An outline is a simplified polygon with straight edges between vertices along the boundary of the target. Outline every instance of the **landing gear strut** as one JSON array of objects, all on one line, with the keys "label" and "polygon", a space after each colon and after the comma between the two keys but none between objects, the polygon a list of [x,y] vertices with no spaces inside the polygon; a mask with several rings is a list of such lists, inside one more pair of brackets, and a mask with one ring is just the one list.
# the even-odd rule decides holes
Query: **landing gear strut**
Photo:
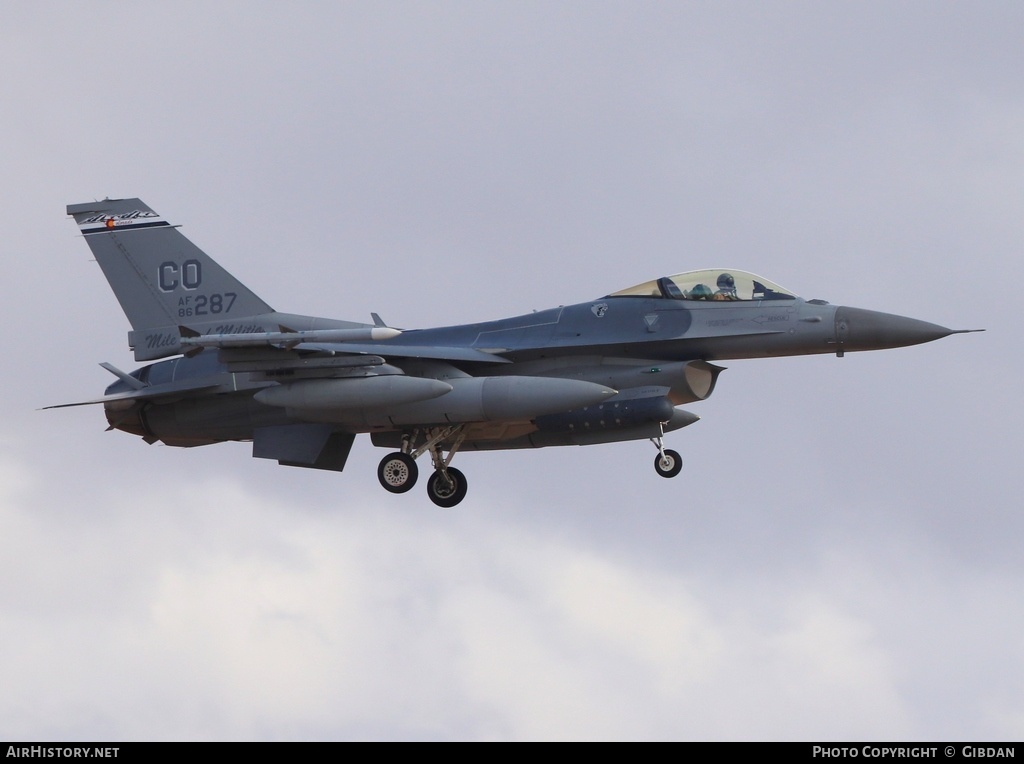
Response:
[{"label": "landing gear strut", "polygon": [[661,434],[658,438],[652,438],[651,440],[658,449],[659,453],[654,462],[654,466],[656,471],[661,477],[668,478],[674,477],[680,473],[683,463],[680,454],[674,450],[670,449],[665,449],[663,441],[664,431],[662,425]]},{"label": "landing gear strut", "polygon": [[[428,481],[427,488],[428,498],[439,507],[450,508],[463,501],[467,492],[467,482],[463,472],[449,466],[454,455],[464,440],[463,425],[447,428],[433,434],[428,431],[429,438],[425,448],[429,448],[433,465],[435,471]],[[441,441],[456,436],[446,458],[440,446]]]},{"label": "landing gear strut", "polygon": [[[465,438],[462,425],[441,428],[430,428],[425,431],[426,440],[421,446],[415,447],[418,430],[404,436],[401,450],[385,456],[378,466],[378,479],[385,489],[393,493],[405,493],[413,487],[418,477],[418,468],[414,460],[426,452],[430,453],[434,471],[428,480],[427,487],[428,498],[436,505],[447,508],[455,506],[465,498],[467,491],[467,481],[465,475],[459,470],[449,466],[453,457]],[[452,444],[446,457],[439,445],[446,440],[451,440]]]}]

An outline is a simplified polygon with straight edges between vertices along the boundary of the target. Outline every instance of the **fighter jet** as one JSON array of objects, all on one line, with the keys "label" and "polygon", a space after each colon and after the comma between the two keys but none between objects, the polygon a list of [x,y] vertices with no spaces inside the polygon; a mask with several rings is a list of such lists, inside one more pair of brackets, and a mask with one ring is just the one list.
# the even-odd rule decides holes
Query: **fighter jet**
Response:
[{"label": "fighter jet", "polygon": [[99,399],[66,405],[103,404],[109,426],[154,442],[187,448],[227,441],[252,442],[252,455],[289,466],[342,471],[357,433],[369,433],[372,444],[390,450],[377,469],[379,484],[392,493],[408,492],[418,480],[418,457],[430,455],[429,499],[440,507],[455,507],[467,493],[466,476],[450,464],[458,452],[650,440],[658,450],[653,464],[658,475],[670,479],[682,470],[680,453],[664,447],[665,434],[693,424],[700,417],[678,407],[704,400],[714,391],[723,360],[875,350],[925,343],[962,331],[896,315],[803,299],[765,278],[733,268],[692,271],[653,279],[590,301],[493,321],[428,329],[398,330],[372,314],[372,324],[277,312],[139,199],[107,200],[67,206],[132,326],[127,339],[137,361],[153,362],[128,373],[102,363],[117,378]]}]

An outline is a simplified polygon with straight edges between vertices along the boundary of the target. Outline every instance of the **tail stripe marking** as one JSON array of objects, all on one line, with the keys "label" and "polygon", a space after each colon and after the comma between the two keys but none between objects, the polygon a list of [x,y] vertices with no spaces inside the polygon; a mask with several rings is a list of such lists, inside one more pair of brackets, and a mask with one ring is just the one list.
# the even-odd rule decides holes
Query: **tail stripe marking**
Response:
[{"label": "tail stripe marking", "polygon": [[122,223],[116,223],[113,225],[108,225],[101,227],[86,229],[84,226],[80,227],[82,235],[88,235],[102,233],[122,232],[127,229],[136,230],[158,227],[166,227],[171,226],[167,221],[161,222],[133,223],[126,224]]},{"label": "tail stripe marking", "polygon": [[171,225],[159,215],[151,210],[135,210],[130,212],[111,214],[105,212],[83,219],[78,225],[83,235],[121,230],[128,228],[139,229],[166,226]]}]

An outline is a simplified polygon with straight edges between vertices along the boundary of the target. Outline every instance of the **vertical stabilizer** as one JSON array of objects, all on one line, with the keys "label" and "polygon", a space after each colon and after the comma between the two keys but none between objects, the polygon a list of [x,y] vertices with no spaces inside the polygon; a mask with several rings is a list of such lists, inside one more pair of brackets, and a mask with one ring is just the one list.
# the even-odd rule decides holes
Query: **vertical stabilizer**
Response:
[{"label": "vertical stabilizer", "polygon": [[67,211],[74,219],[105,275],[132,327],[129,341],[139,361],[181,353],[179,326],[183,325],[220,333],[234,333],[259,330],[251,318],[272,312],[272,308],[139,199],[108,200],[69,205]]}]

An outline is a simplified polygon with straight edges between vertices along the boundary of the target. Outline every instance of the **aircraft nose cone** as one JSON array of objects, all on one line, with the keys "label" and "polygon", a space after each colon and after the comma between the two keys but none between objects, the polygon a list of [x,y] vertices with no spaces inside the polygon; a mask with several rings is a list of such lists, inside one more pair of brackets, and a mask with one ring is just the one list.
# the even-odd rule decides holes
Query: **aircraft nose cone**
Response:
[{"label": "aircraft nose cone", "polygon": [[840,307],[836,309],[835,320],[836,340],[839,347],[844,350],[871,350],[907,346],[928,342],[951,335],[955,331],[939,325],[907,317],[880,312],[849,307]]}]

